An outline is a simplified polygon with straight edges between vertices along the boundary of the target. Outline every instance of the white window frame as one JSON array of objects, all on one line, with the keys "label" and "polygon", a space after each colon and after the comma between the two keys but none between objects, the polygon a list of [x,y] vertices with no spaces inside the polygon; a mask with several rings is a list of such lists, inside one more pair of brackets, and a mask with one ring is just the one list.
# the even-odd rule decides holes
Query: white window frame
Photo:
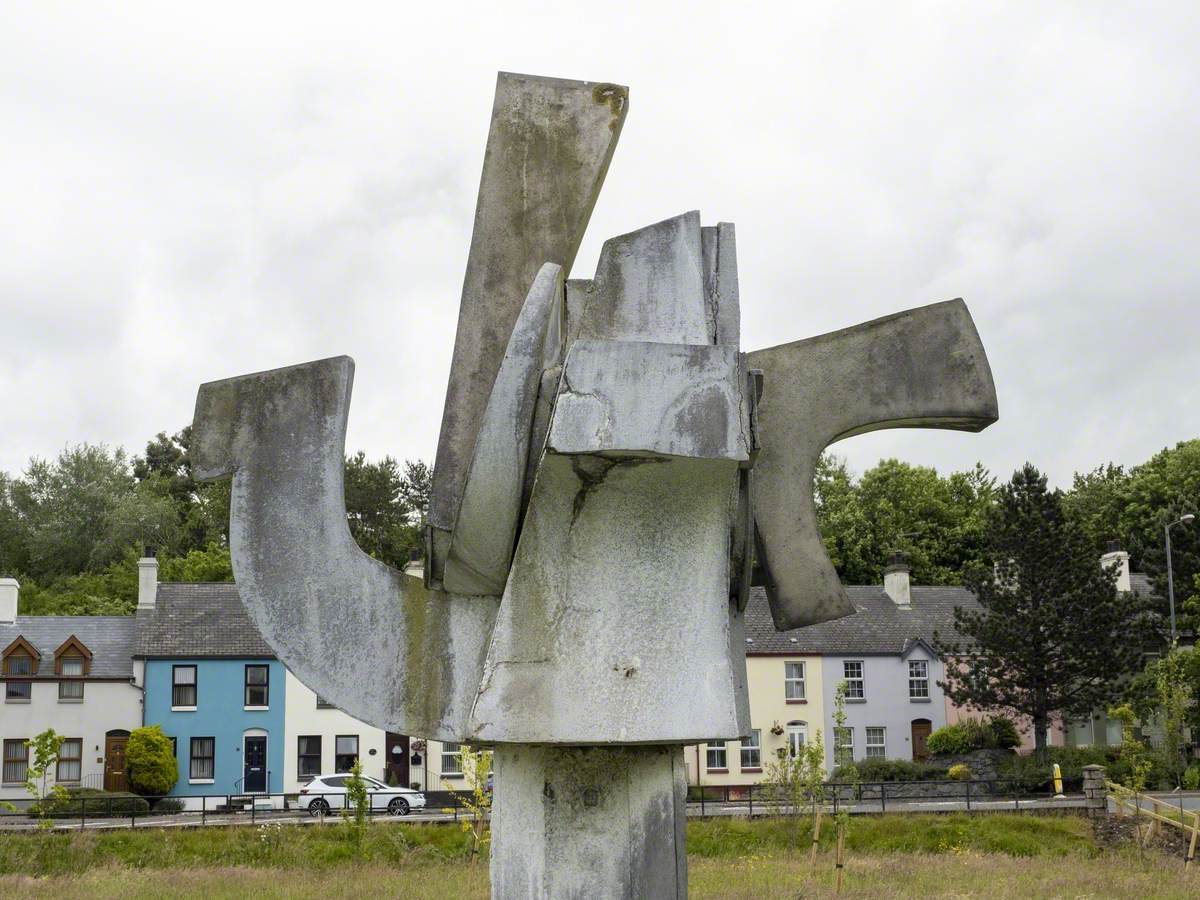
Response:
[{"label": "white window frame", "polygon": [[441,746],[441,772],[444,777],[460,777],[464,775],[460,752],[463,744],[455,742],[443,742]]},{"label": "white window frame", "polygon": [[786,728],[787,747],[790,756],[795,757],[799,755],[801,750],[807,743],[807,722],[794,721],[796,722],[789,722]]},{"label": "white window frame", "polygon": [[[806,701],[806,665],[804,660],[790,660],[784,662],[785,670],[785,701],[790,702]],[[794,674],[794,667],[798,667],[798,675]]]},{"label": "white window frame", "polygon": [[[865,661],[861,659],[843,660],[843,679],[846,684],[846,700],[851,701],[858,701],[865,700]],[[858,676],[852,676],[849,671],[851,666],[858,666]]]},{"label": "white window frame", "polygon": [[834,742],[834,760],[835,766],[848,765],[854,761],[854,726],[835,726],[833,730]]},{"label": "white window frame", "polygon": [[706,767],[708,771],[728,771],[727,758],[727,748],[725,740],[710,740],[707,745],[706,752]]},{"label": "white window frame", "polygon": [[761,750],[761,729],[752,729],[749,735],[742,739],[740,743],[740,767],[742,771],[750,770],[761,771],[762,767]]},{"label": "white window frame", "polygon": [[[882,726],[865,726],[865,738],[864,751],[866,759],[878,758],[886,759],[886,728]],[[878,737],[878,741],[872,741],[873,736]]]},{"label": "white window frame", "polygon": [[[930,699],[929,682],[929,661],[924,659],[910,659],[908,663],[909,673],[909,699],[921,701]],[[914,674],[914,667],[923,667],[923,674]],[[923,690],[923,693],[914,692],[915,688]]]}]

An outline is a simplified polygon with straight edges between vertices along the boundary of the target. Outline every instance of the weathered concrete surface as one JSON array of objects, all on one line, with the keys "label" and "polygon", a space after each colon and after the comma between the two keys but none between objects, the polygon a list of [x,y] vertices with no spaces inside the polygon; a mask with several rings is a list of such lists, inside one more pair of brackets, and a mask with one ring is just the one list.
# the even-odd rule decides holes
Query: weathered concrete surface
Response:
[{"label": "weathered concrete surface", "polygon": [[503,592],[516,540],[536,402],[542,371],[561,357],[564,291],[562,267],[549,263],[543,266],[534,281],[513,331],[480,427],[459,512],[454,525],[442,583],[446,590],[467,595],[499,595]]},{"label": "weathered concrete surface", "polygon": [[353,377],[353,362],[346,356],[201,385],[193,423],[195,477],[205,481],[233,474],[230,533],[233,569],[243,603],[264,638],[296,676],[310,688],[350,714],[387,730],[451,741],[461,737],[479,681],[485,649],[497,612],[496,598],[467,597],[426,590],[420,580],[405,575],[367,556],[353,541],[346,520],[343,479],[345,431]]},{"label": "weathered concrete surface", "polygon": [[[714,344],[706,312],[699,212],[692,211],[604,242],[593,281],[572,281],[568,283],[568,333],[571,339],[601,339],[617,341],[656,341],[679,344]],[[579,311],[579,321],[570,321],[574,310]],[[579,298],[570,296],[579,291]]]},{"label": "weathered concrete surface", "polygon": [[706,318],[711,338],[714,343],[738,346],[740,341],[740,299],[737,272],[735,229],[733,223],[720,223],[716,226],[703,227],[701,231],[704,277]]},{"label": "weathered concrete surface", "polygon": [[492,821],[491,878],[493,897],[610,900],[683,898],[687,896],[685,840],[686,812],[686,771],[681,747],[611,748],[552,748],[502,744],[496,748],[494,807]]},{"label": "weathered concrete surface", "polygon": [[614,453],[687,457],[698,459],[749,460],[749,423],[742,405],[742,386],[739,381],[739,356],[736,346],[686,345],[660,343],[577,340],[568,353],[548,443],[550,450],[566,454]]},{"label": "weathered concrete surface", "polygon": [[433,532],[433,582],[440,582],[449,532],[456,519],[479,428],[508,340],[529,287],[541,266],[551,261],[569,272],[612,157],[628,106],[627,90],[623,86],[501,73],[498,79],[475,216],[473,235],[460,306],[457,332],[431,490],[429,519]]},{"label": "weathered concrete surface", "polygon": [[749,720],[739,717],[738,695],[744,691],[744,645],[730,639],[729,534],[739,464],[734,460],[569,456],[547,453],[540,471],[497,621],[468,735],[472,741],[588,744],[693,742],[748,733]]},{"label": "weathered concrete surface", "polygon": [[883,428],[922,427],[978,431],[998,419],[998,407],[990,367],[970,314],[961,299],[906,311],[822,336],[748,353],[749,367],[763,370],[763,394],[756,413],[763,444],[752,474],[752,504],[758,539],[758,562],[767,571],[767,589],[776,628],[786,630],[848,615],[854,611],[822,544],[817,525],[812,486],[817,459],[827,445],[844,438]]}]

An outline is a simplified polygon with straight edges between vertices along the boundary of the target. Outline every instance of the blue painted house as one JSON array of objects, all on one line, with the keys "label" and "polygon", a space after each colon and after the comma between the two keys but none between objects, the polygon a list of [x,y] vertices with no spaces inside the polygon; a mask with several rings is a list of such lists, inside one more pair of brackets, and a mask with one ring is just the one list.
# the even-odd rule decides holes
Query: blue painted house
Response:
[{"label": "blue painted house", "polygon": [[[179,777],[170,795],[197,798],[203,795],[250,796],[284,791],[286,672],[247,617],[234,584],[210,583],[156,583],[156,578],[141,587],[136,618],[135,665],[145,689],[144,723],[157,724],[174,741]],[[186,805],[199,808],[198,800]]]}]

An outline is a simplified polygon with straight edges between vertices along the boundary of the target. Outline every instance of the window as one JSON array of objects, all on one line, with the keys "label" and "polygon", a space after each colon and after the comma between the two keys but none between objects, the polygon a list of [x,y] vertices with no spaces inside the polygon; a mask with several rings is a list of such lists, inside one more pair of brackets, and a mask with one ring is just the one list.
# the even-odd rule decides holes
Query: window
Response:
[{"label": "window", "polygon": [[909,691],[910,699],[929,699],[928,660],[909,660]]},{"label": "window", "polygon": [[[84,674],[84,659],[79,656],[64,656],[59,659],[61,676],[72,678],[82,678]],[[73,700],[84,699],[84,681],[59,681],[58,694],[60,700]]]},{"label": "window", "polygon": [[846,683],[846,700],[858,700],[865,699],[865,690],[863,670],[864,664],[862,660],[846,660],[844,664],[844,679]]},{"label": "window", "polygon": [[790,722],[787,726],[787,734],[788,748],[790,756],[795,757],[799,756],[803,747],[806,743],[807,737],[807,725],[803,722]]},{"label": "window", "polygon": [[26,779],[28,767],[28,749],[24,739],[9,739],[3,741],[3,766],[2,779],[3,783],[23,783]]},{"label": "window", "polygon": [[853,744],[854,740],[854,729],[850,727],[834,727],[834,759],[835,765],[847,765],[853,762],[854,756]]},{"label": "window", "polygon": [[189,776],[190,780],[213,780],[215,771],[215,739],[211,737],[192,737],[190,743],[190,761]]},{"label": "window", "polygon": [[245,666],[244,706],[249,707],[267,707],[269,703],[269,669],[267,665],[252,664]]},{"label": "window", "polygon": [[6,691],[5,693],[6,701],[29,701],[31,697],[32,682],[26,681],[18,682],[10,681],[6,683]]},{"label": "window", "polygon": [[322,739],[320,735],[315,736],[298,736],[298,764],[297,771],[299,779],[310,778],[320,774],[321,766]]},{"label": "window", "polygon": [[359,739],[357,735],[340,735],[335,737],[335,770],[342,773],[349,772],[359,757]]},{"label": "window", "polygon": [[751,731],[749,736],[742,739],[741,744],[741,753],[740,766],[742,770],[755,770],[761,768],[761,731],[757,729]]},{"label": "window", "polygon": [[329,702],[318,695],[316,698],[316,709],[336,709],[335,705]]},{"label": "window", "polygon": [[866,758],[886,758],[885,727],[880,727],[868,726],[865,730],[865,754]]},{"label": "window", "polygon": [[797,701],[806,699],[805,678],[805,662],[785,662],[785,700],[790,701]]},{"label": "window", "polygon": [[173,669],[173,679],[172,708],[193,708],[197,707],[197,667],[193,665],[175,665]]},{"label": "window", "polygon": [[[34,673],[34,658],[28,653],[17,650],[11,653],[4,659],[4,668],[5,674],[11,677],[32,677]],[[32,690],[32,683],[27,681],[10,681],[6,683],[5,696],[6,701],[25,702],[31,700]],[[17,641],[23,643],[21,639]]]},{"label": "window", "polygon": [[82,738],[66,738],[60,744],[56,775],[56,781],[60,783],[69,782],[79,782],[81,778]]},{"label": "window", "polygon": [[323,784],[329,787],[341,787],[345,786],[346,776],[332,776],[322,779]]},{"label": "window", "polygon": [[443,775],[458,775],[462,774],[462,769],[460,752],[461,746],[459,743],[451,742],[444,742],[442,745],[441,756],[441,771]]},{"label": "window", "polygon": [[707,748],[706,761],[708,771],[717,770],[727,770],[727,765],[726,748],[724,740],[713,740],[708,742]]}]

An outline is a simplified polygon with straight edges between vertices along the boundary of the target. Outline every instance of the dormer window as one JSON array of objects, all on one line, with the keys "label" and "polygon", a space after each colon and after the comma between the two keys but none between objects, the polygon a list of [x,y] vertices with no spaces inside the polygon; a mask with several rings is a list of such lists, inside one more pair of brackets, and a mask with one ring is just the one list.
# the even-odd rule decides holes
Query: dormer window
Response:
[{"label": "dormer window", "polygon": [[2,672],[6,679],[5,690],[5,702],[22,703],[30,702],[32,694],[32,681],[15,679],[32,679],[37,671],[40,655],[37,650],[22,637],[18,637],[5,648],[2,655]]},{"label": "dormer window", "polygon": [[83,680],[90,670],[91,652],[76,636],[72,635],[55,650],[55,672],[59,676],[58,695],[60,702],[80,702],[84,697],[85,684]]}]

